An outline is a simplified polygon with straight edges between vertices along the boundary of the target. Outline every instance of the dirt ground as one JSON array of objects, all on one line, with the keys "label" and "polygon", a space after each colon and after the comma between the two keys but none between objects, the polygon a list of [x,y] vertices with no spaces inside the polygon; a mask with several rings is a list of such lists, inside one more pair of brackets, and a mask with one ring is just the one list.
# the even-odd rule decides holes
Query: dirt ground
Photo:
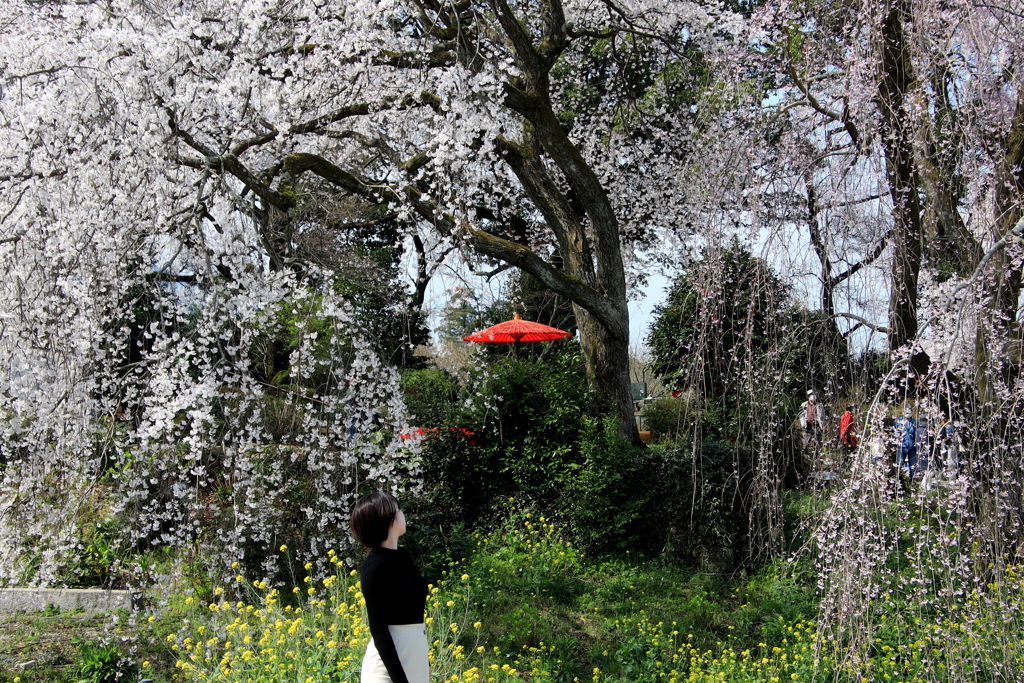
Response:
[{"label": "dirt ground", "polygon": [[51,614],[37,612],[33,613],[0,613],[0,681],[13,681],[15,676],[20,677],[22,682],[70,680],[74,666],[77,662],[81,641],[97,642],[112,637],[112,620],[110,615],[65,613]]}]

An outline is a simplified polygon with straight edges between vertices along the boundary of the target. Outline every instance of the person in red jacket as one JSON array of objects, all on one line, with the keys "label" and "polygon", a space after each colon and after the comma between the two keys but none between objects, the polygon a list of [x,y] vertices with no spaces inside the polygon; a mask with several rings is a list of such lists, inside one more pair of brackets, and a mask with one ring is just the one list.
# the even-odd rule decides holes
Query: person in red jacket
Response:
[{"label": "person in red jacket", "polygon": [[856,447],[858,442],[856,434],[856,425],[853,411],[855,407],[853,404],[847,406],[840,420],[840,430],[839,439],[840,443],[846,450],[848,454],[852,454]]}]

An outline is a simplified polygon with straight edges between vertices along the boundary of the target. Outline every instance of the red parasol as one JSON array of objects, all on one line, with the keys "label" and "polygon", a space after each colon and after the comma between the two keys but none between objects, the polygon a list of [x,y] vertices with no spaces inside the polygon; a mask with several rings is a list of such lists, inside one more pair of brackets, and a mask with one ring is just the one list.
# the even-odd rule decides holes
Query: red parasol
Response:
[{"label": "red parasol", "polygon": [[519,314],[515,314],[513,320],[500,323],[465,337],[463,341],[480,342],[491,342],[504,343],[545,341],[561,339],[570,336],[569,332],[535,322],[521,320]]}]

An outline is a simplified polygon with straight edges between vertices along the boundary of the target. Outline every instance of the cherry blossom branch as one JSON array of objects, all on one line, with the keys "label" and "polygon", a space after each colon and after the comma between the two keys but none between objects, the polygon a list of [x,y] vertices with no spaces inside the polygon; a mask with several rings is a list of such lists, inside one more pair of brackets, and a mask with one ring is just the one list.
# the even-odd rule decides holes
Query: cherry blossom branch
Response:
[{"label": "cherry blossom branch", "polygon": [[14,174],[0,175],[0,182],[15,180],[42,179],[49,178],[57,178],[62,177],[68,173],[67,169],[62,168],[47,172],[26,172]]},{"label": "cherry blossom branch", "polygon": [[972,2],[972,6],[976,8],[993,10],[993,11],[1006,13],[1020,18],[1024,18],[1024,12],[1020,11],[1015,11],[1008,6],[1004,6],[974,1],[976,2]]},{"label": "cherry blossom branch", "polygon": [[664,35],[644,29],[624,10],[612,0],[601,0],[611,15],[618,18],[625,25],[621,27],[615,27],[608,31],[609,35],[602,35],[598,33],[573,31],[570,35],[588,35],[592,37],[612,37],[622,31],[643,38],[653,40],[663,45],[675,54],[679,54],[679,41],[670,39]]},{"label": "cherry blossom branch", "polygon": [[7,77],[6,82],[9,83],[15,80],[22,80],[40,75],[51,75],[59,72],[64,69],[69,68],[66,64],[40,69],[22,74],[13,74]]},{"label": "cherry blossom branch", "polygon": [[[590,263],[590,250],[586,233],[567,199],[552,179],[543,164],[537,152],[533,147],[516,144],[499,135],[496,141],[496,146],[521,182],[527,195],[542,214],[555,235],[560,253],[569,255],[574,261],[568,270],[579,275],[586,273],[588,278],[593,279],[593,272]],[[580,248],[574,249],[570,248],[570,240]]]},{"label": "cherry blossom branch", "polygon": [[145,278],[149,281],[154,281],[174,283],[185,284],[196,284],[199,280],[198,274],[173,274],[160,271],[156,271],[151,273],[146,274]]},{"label": "cherry blossom branch", "polygon": [[969,279],[959,285],[949,296],[948,301],[950,302],[964,290],[976,283],[983,273],[992,257],[1004,248],[1011,242],[1019,240],[1024,234],[1024,216],[1022,216],[1011,230],[1010,230],[987,251],[979,262],[972,275]]},{"label": "cherry blossom branch", "polygon": [[387,97],[375,102],[365,102],[344,106],[329,113],[292,126],[288,129],[289,134],[302,134],[318,131],[331,124],[345,119],[357,116],[365,116],[375,111],[380,111],[392,109],[402,110],[419,106],[427,106],[438,112],[442,102],[439,97],[433,93],[423,90],[419,95],[408,94],[398,97]]},{"label": "cherry blossom branch", "polygon": [[315,155],[302,153],[292,155],[285,160],[284,169],[295,177],[309,171],[351,192],[368,198],[395,203],[408,202],[424,220],[452,234],[458,226],[468,233],[470,242],[478,252],[513,265],[533,275],[554,291],[586,308],[601,320],[610,329],[628,339],[628,330],[618,322],[621,318],[608,298],[581,280],[559,270],[545,261],[528,247],[496,236],[483,230],[474,228],[465,223],[459,225],[454,217],[440,210],[434,200],[426,199],[420,190],[412,186],[397,188],[382,184],[373,184]]},{"label": "cherry blossom branch", "polygon": [[862,204],[880,199],[881,195],[876,193],[865,197],[846,201],[836,202],[830,205],[834,208],[840,208]]}]

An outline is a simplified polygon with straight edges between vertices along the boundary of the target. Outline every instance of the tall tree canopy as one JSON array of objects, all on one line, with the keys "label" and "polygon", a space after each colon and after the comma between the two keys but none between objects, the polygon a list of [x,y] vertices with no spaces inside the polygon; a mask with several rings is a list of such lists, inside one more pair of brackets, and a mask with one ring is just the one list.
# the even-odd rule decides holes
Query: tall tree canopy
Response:
[{"label": "tall tree canopy", "polygon": [[692,4],[542,3],[495,2],[349,2],[338,6],[301,2],[252,2],[149,5],[46,5],[11,2],[5,27],[5,179],[9,244],[39,244],[32,226],[60,221],[105,226],[94,235],[118,234],[146,251],[141,263],[168,278],[243,282],[259,273],[292,268],[303,258],[296,239],[310,179],[394,212],[423,258],[440,244],[467,243],[484,256],[525,270],[575,304],[593,385],[622,415],[623,431],[632,431],[627,376],[628,315],[626,305],[628,241],[642,241],[673,217],[672,168],[687,160],[687,136],[699,87],[701,51],[695,45],[716,18]]},{"label": "tall tree canopy", "polygon": [[[701,43],[730,17],[692,3],[361,0],[334,4],[305,0],[127,3],[49,3],[3,0],[0,31],[0,247],[4,370],[0,382],[6,436],[19,464],[4,473],[6,510],[36,506],[36,518],[75,499],[28,495],[69,477],[79,484],[110,454],[132,454],[121,466],[134,469],[129,499],[141,517],[152,513],[194,530],[205,491],[221,477],[252,483],[228,487],[247,519],[229,545],[271,544],[278,521],[260,520],[244,500],[283,485],[254,463],[274,433],[261,406],[272,373],[252,375],[253,346],[265,344],[269,316],[282,315],[296,324],[288,366],[295,385],[270,389],[293,410],[320,502],[302,508],[310,524],[335,525],[360,476],[404,486],[414,461],[397,435],[404,415],[387,388],[394,378],[360,339],[370,333],[335,286],[339,263],[310,247],[322,236],[387,226],[416,259],[417,278],[409,303],[410,331],[438,256],[467,244],[482,259],[518,267],[573,303],[592,385],[619,414],[620,432],[636,438],[629,392],[627,287],[633,246],[651,242],[658,228],[673,224],[683,198],[673,180],[689,157],[689,137],[703,80]],[[171,496],[172,471],[189,473],[195,494]],[[9,558],[22,552],[16,524],[3,540]],[[370,425],[389,427],[390,441],[364,441]],[[97,414],[111,419],[102,439],[95,438]],[[329,209],[351,204],[362,206],[357,216]],[[302,325],[301,310],[314,311],[318,324]],[[340,344],[345,352],[325,353],[325,344]],[[353,455],[338,469],[339,451]],[[126,320],[124,307],[142,311]]]},{"label": "tall tree canopy", "polygon": [[[749,32],[737,34],[736,49],[718,73],[734,75],[723,90],[732,96],[719,102],[711,145],[701,156],[707,164],[696,172],[714,182],[689,181],[688,188],[706,187],[706,208],[726,209],[732,217],[756,216],[754,227],[776,226],[782,250],[787,243],[810,246],[820,272],[822,309],[841,320],[840,330],[865,324],[886,335],[890,350],[908,359],[917,373],[927,372],[930,356],[948,357],[948,330],[936,331],[940,316],[933,306],[972,276],[987,249],[1000,244],[979,275],[983,288],[979,337],[971,335],[987,377],[998,378],[1014,337],[1019,280],[1013,255],[999,243],[1019,222],[1024,188],[1020,181],[1021,98],[1022,18],[1011,3],[866,0],[855,3],[760,3],[750,16]],[[863,277],[877,267],[886,272],[885,299]],[[960,338],[955,356],[972,367],[976,356]],[[802,225],[804,237],[795,241],[793,227]]]}]

